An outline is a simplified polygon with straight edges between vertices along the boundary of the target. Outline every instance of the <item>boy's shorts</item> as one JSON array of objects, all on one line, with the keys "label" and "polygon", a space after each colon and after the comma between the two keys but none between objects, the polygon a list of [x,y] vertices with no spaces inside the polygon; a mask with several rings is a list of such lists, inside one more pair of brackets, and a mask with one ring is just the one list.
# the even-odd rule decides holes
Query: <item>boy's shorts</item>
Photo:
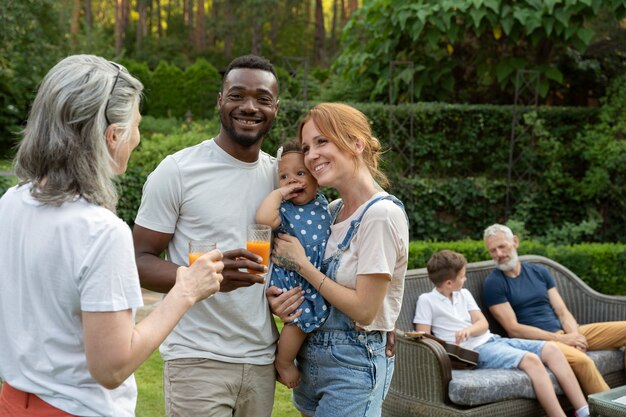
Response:
[{"label": "boy's shorts", "polygon": [[494,334],[486,343],[473,349],[479,352],[478,368],[494,368],[513,369],[518,368],[523,356],[528,352],[533,353],[540,357],[545,341],[532,340],[513,338],[505,338]]}]

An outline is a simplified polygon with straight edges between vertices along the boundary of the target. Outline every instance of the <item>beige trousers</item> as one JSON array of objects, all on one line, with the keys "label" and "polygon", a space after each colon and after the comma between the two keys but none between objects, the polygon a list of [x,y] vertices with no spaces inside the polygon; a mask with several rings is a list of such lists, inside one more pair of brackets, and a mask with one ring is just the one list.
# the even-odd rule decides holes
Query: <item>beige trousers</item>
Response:
[{"label": "beige trousers", "polygon": [[[583,352],[571,346],[559,342],[555,342],[569,362],[574,372],[585,395],[592,394],[610,389],[592,360]],[[586,337],[589,351],[609,349],[617,349],[626,346],[626,321],[617,321],[613,322],[594,323],[580,326],[578,331]],[[560,331],[557,333],[564,333]]]},{"label": "beige trousers", "polygon": [[228,363],[202,358],[190,358],[164,361],[163,378],[166,416],[171,417],[247,417],[251,416],[270,417],[272,412],[275,388],[275,369],[273,364],[265,365],[256,365]]}]

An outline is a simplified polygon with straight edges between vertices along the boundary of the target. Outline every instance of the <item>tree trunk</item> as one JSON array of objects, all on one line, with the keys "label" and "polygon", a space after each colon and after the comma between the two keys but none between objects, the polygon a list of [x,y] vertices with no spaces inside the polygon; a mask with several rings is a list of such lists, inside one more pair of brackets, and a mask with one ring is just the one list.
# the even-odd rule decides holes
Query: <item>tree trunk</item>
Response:
[{"label": "tree trunk", "polygon": [[169,35],[171,28],[171,14],[173,6],[173,3],[177,3],[178,2],[174,0],[170,0],[168,3],[167,11],[166,16],[166,20],[167,32]]},{"label": "tree trunk", "polygon": [[210,16],[209,22],[210,21],[209,27],[206,33],[207,45],[209,48],[213,48],[216,43],[216,23],[219,22],[219,2],[213,0],[211,5]]},{"label": "tree trunk", "polygon": [[198,0],[196,16],[195,39],[195,47],[196,51],[200,53],[204,52],[206,48],[205,33],[206,32],[205,25],[205,13],[204,0]]},{"label": "tree trunk", "polygon": [[358,4],[358,0],[349,0],[348,5],[348,17],[349,17],[357,10],[359,6]]},{"label": "tree trunk", "polygon": [[311,0],[306,0],[305,3],[305,19],[307,26],[312,23],[311,12]]},{"label": "tree trunk", "polygon": [[233,58],[233,53],[234,39],[231,30],[228,29],[235,26],[233,25],[234,17],[234,11],[233,9],[234,5],[230,1],[226,1],[223,5],[224,14],[224,18],[226,30],[222,32],[224,44],[224,54],[225,58],[229,61]]},{"label": "tree trunk", "polygon": [[142,48],[143,38],[146,33],[146,7],[145,0],[137,0],[137,6],[138,18],[136,32],[136,51],[139,52]]},{"label": "tree trunk", "polygon": [[123,35],[124,39],[126,36],[126,32],[128,29],[130,25],[131,7],[131,0],[123,0],[124,4],[123,27],[122,26]]},{"label": "tree trunk", "polygon": [[92,13],[91,0],[84,0],[85,18],[86,24],[87,34],[90,35],[93,27],[93,18]]},{"label": "tree trunk", "polygon": [[333,4],[332,23],[331,27],[330,46],[329,50],[333,56],[337,48],[337,38],[336,34],[337,30],[337,26],[338,0],[333,0]]},{"label": "tree trunk", "polygon": [[73,0],[72,5],[72,11],[70,27],[70,44],[72,49],[76,49],[78,45],[78,39],[80,24],[81,0]]},{"label": "tree trunk", "polygon": [[156,4],[156,20],[158,37],[161,38],[163,37],[162,23],[161,20],[161,4],[160,0],[155,0]]},{"label": "tree trunk", "polygon": [[122,50],[123,34],[122,28],[123,26],[123,0],[116,0],[115,17],[115,51],[116,55],[120,55]]},{"label": "tree trunk", "polygon": [[314,45],[314,65],[322,65],[324,62],[324,58],[325,38],[326,36],[324,24],[323,3],[322,0],[316,0],[315,11]]},{"label": "tree trunk", "polygon": [[194,0],[183,0],[186,5],[186,13],[184,18],[186,25],[187,29],[189,50],[194,50],[194,34],[195,36],[194,27]]}]

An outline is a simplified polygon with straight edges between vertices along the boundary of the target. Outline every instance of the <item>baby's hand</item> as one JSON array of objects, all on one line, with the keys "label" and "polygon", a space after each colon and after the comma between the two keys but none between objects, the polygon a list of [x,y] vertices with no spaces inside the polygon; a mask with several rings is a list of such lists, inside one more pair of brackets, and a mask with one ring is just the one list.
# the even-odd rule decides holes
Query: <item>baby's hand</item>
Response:
[{"label": "baby's hand", "polygon": [[303,189],[303,185],[299,183],[294,183],[279,188],[279,191],[283,200],[289,200],[297,195],[297,193]]}]

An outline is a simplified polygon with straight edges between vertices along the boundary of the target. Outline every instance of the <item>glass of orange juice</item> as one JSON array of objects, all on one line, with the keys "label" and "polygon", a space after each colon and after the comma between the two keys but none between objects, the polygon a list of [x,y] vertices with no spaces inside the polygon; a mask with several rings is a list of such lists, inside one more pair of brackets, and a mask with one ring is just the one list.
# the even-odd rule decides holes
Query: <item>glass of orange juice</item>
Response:
[{"label": "glass of orange juice", "polygon": [[191,266],[198,258],[206,253],[211,251],[217,247],[215,242],[198,240],[190,240],[189,243],[189,249],[188,253],[189,257],[189,266]]},{"label": "glass of orange juice", "polygon": [[[270,225],[252,224],[247,227],[247,249],[263,258],[262,263],[267,267],[269,266],[270,250],[271,237],[272,231]],[[254,274],[265,274],[262,272],[248,269],[248,272]]]}]

